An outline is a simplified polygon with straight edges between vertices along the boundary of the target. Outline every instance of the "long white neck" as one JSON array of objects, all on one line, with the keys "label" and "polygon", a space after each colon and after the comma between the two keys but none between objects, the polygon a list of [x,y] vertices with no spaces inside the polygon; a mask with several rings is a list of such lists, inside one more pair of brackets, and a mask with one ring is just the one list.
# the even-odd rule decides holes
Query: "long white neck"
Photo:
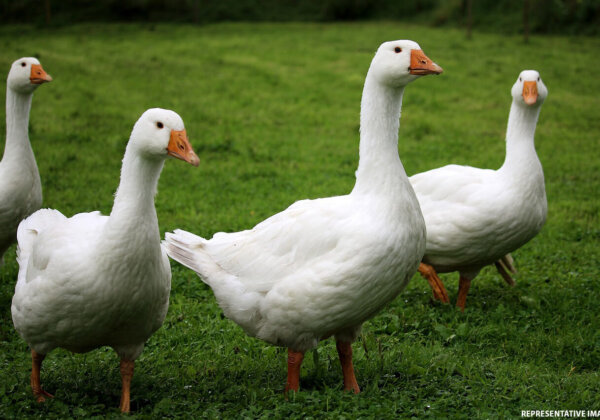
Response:
[{"label": "long white neck", "polygon": [[366,79],[361,103],[360,134],[360,155],[358,168],[356,172],[356,184],[351,194],[395,194],[409,181],[398,154],[398,135],[399,123],[404,87],[394,88],[383,86],[375,80],[369,71]]},{"label": "long white neck", "polygon": [[131,233],[132,240],[137,237],[142,241],[155,236],[160,239],[158,227],[158,222],[154,202],[159,177],[165,160],[153,160],[142,157],[135,149],[135,145],[131,142],[127,146],[122,165],[120,183],[115,198],[109,221],[107,225],[106,234],[110,235],[114,234],[122,237]]},{"label": "long white neck", "polygon": [[534,135],[541,106],[527,106],[513,101],[509,116],[506,137],[506,157],[503,165],[499,170],[517,176],[527,173],[538,172],[542,171],[541,164],[536,154],[534,142]]},{"label": "long white neck", "polygon": [[16,92],[10,88],[7,88],[6,99],[6,144],[3,159],[11,159],[20,161],[27,160],[32,160],[35,164],[35,160],[28,136],[29,117],[33,93],[24,93]]}]

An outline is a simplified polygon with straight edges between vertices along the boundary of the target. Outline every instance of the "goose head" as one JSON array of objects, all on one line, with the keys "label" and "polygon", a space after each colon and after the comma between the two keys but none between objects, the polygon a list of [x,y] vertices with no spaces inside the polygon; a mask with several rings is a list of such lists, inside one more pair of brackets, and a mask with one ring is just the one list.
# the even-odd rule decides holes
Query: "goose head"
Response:
[{"label": "goose head", "polygon": [[511,93],[514,101],[515,101],[526,106],[538,106],[543,103],[548,94],[548,91],[541,78],[539,72],[532,70],[523,70],[520,74],[517,80],[511,89]]},{"label": "goose head", "polygon": [[46,73],[37,59],[33,57],[24,57],[13,62],[7,78],[8,87],[14,91],[22,93],[31,93],[41,84],[52,81],[52,77]]},{"label": "goose head", "polygon": [[398,40],[383,43],[378,49],[372,62],[370,70],[375,78],[382,84],[394,87],[399,87],[404,86],[422,76],[433,74],[441,74],[443,69],[427,57],[416,42],[408,40]]},{"label": "goose head", "polygon": [[157,108],[146,110],[136,123],[133,128],[129,142],[141,155],[149,159],[154,160],[166,159],[169,156],[185,161],[197,167],[199,163],[199,159],[193,150],[187,136],[183,121],[179,115],[173,111]]}]

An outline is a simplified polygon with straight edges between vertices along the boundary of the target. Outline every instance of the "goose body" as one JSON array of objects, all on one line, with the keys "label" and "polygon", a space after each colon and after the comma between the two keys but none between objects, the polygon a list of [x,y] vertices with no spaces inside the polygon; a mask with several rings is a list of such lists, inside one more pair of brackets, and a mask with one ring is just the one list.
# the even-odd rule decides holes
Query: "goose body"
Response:
[{"label": "goose body", "polygon": [[[424,224],[415,199],[397,203],[394,207],[386,200],[360,194],[300,201],[249,230],[235,233],[218,233],[209,241],[180,230],[167,237],[171,257],[196,271],[212,289],[226,316],[238,323],[248,334],[275,345],[285,346],[301,352],[314,348],[320,340],[333,335],[353,342],[361,325],[402,290],[416,269],[424,248]],[[407,213],[406,224],[390,224],[395,210]],[[400,253],[406,257],[397,262],[394,253]],[[405,186],[405,192],[410,198],[412,191]],[[416,244],[409,249],[407,243]]]},{"label": "goose body", "polygon": [[[506,138],[506,156],[504,164],[498,170],[482,169],[467,166],[451,165],[414,175],[410,179],[418,198],[427,225],[427,248],[420,271],[429,281],[436,272],[460,271],[459,299],[457,305],[463,309],[470,283],[484,266],[497,262],[532,239],[540,231],[546,220],[547,208],[543,170],[534,146],[534,134],[541,106],[547,95],[547,89],[541,80],[537,71],[523,71],[512,89],[513,101],[509,117]],[[440,294],[434,286],[434,294]]]},{"label": "goose body", "polygon": [[[110,216],[103,216],[98,212],[82,213],[66,219],[58,210],[41,209],[21,223],[18,232],[18,260],[20,268],[12,306],[12,317],[16,330],[31,347],[34,366],[32,373],[33,392],[40,401],[50,395],[41,389],[39,382],[39,366],[45,355],[55,348],[59,347],[75,352],[86,352],[101,346],[112,346],[121,360],[121,371],[123,378],[122,411],[129,411],[129,383],[133,370],[133,363],[142,351],[146,341],[163,323],[168,307],[171,273],[167,254],[161,246],[154,197],[159,176],[167,154],[171,149],[180,152],[172,144],[177,142],[189,148],[181,118],[175,112],[158,109],[152,109],[145,112],[135,125],[123,161],[120,184]],[[197,159],[191,151],[188,157],[176,156],[197,164]]]},{"label": "goose body", "polygon": [[[218,233],[208,240],[180,230],[166,236],[168,254],[174,259],[198,273],[203,281],[211,287],[225,315],[237,323],[250,335],[289,349],[287,390],[298,390],[300,365],[304,352],[317,346],[319,341],[333,335],[336,339],[344,374],[344,388],[359,392],[351,362],[351,342],[355,340],[362,323],[373,316],[405,287],[418,265],[424,251],[425,241],[424,222],[415,196],[398,156],[397,147],[400,109],[404,87],[420,75],[442,72],[441,68],[427,59],[417,44],[411,41],[396,41],[382,44],[374,58],[366,79],[361,108],[360,160],[355,187],[349,195],[296,202],[285,210],[263,221],[250,230],[234,233]],[[421,68],[410,68],[412,62],[422,63]]]},{"label": "goose body", "polygon": [[170,285],[170,267],[166,253],[161,249],[157,221],[142,216],[133,230],[112,226],[110,216],[103,216],[99,212],[83,213],[67,218],[56,210],[42,209],[23,221],[19,228],[18,237],[19,248],[18,259],[20,270],[12,307],[13,320],[16,329],[33,350],[40,354],[46,354],[57,347],[80,353],[107,345],[113,347],[122,359],[135,360],[142,351],[145,341],[161,326],[167,310]]},{"label": "goose body", "polygon": [[0,261],[10,245],[15,242],[17,229],[20,222],[42,206],[42,192],[40,176],[28,135],[29,116],[33,94],[35,90],[40,84],[53,80],[42,68],[38,60],[32,57],[25,57],[13,62],[7,80],[6,105],[6,144],[3,157],[0,163]]}]

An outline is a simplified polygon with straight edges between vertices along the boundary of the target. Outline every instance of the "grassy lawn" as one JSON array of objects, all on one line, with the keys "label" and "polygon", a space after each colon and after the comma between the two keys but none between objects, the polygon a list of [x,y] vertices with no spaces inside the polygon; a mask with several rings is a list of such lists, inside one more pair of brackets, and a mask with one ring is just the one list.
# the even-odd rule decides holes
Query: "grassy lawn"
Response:
[{"label": "grassy lawn", "polygon": [[[520,38],[476,33],[469,42],[460,31],[390,23],[350,24],[226,24],[198,27],[179,25],[89,25],[47,30],[16,26],[0,28],[0,71],[4,78],[13,59],[36,54],[55,81],[38,89],[33,100],[30,135],[42,177],[45,205],[69,215],[97,209],[109,213],[125,146],[134,122],[145,109],[158,106],[175,110],[183,117],[191,141],[202,161],[198,169],[174,160],[166,163],[155,200],[162,232],[180,227],[204,235],[248,228],[299,199],[345,194],[352,189],[358,158],[358,122],[362,84],[374,52],[382,41],[407,38],[418,41],[427,55],[445,69],[443,76],[422,78],[405,91],[398,152],[409,175],[453,162],[497,169],[504,159],[504,137],[510,102],[510,88],[522,69],[538,69],[550,92],[542,110],[535,142],[545,171],[549,208],[548,222],[539,236],[513,254],[519,270],[516,287],[508,288],[493,268],[486,268],[472,284],[465,313],[431,301],[428,284],[417,275],[404,293],[366,325],[354,348],[356,375],[364,393],[356,396],[341,392],[342,377],[333,342],[329,339],[304,360],[300,393],[284,401],[286,351],[246,336],[238,326],[223,317],[210,290],[193,273],[174,263],[171,304],[165,324],[150,340],[138,361],[132,387],[132,417],[331,418],[431,417],[472,418],[520,417],[520,410],[600,409],[600,219],[600,117],[599,38],[535,37],[525,46]],[[18,269],[12,247],[0,272],[0,418],[49,418],[118,416],[120,381],[117,355],[107,347],[81,356],[57,350],[44,361],[42,383],[56,398],[42,406],[35,403],[29,387],[30,358],[27,346],[13,329],[10,306]],[[456,298],[458,274],[443,275],[452,300]],[[5,127],[3,117],[0,126],[3,149]]]}]

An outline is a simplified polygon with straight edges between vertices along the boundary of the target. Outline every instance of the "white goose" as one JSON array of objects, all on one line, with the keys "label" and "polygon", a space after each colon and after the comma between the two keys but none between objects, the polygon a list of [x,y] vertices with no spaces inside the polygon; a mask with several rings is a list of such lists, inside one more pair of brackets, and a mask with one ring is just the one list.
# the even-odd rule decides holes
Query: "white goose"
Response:
[{"label": "white goose", "polygon": [[123,160],[120,183],[110,216],[102,216],[99,212],[83,213],[67,218],[57,211],[48,209],[39,210],[21,223],[18,230],[18,260],[20,267],[12,308],[12,317],[16,330],[31,347],[33,364],[31,378],[32,389],[38,403],[52,396],[43,390],[40,384],[40,368],[45,355],[57,346],[75,352],[86,352],[104,345],[113,347],[121,360],[122,391],[120,408],[124,413],[130,409],[129,391],[135,360],[142,351],[146,340],[162,325],[168,308],[171,274],[168,258],[161,244],[154,199],[158,180],[165,160],[169,154],[197,166],[199,161],[189,144],[182,119],[174,111],[151,109],[144,113],[134,126]]},{"label": "white goose", "polygon": [[471,282],[484,266],[494,263],[505,278],[499,260],[512,267],[509,253],[524,245],[540,231],[546,219],[547,209],[543,170],[535,150],[534,135],[540,111],[548,92],[537,71],[528,70],[521,72],[511,91],[513,99],[510,111],[506,136],[506,159],[499,170],[480,169],[467,166],[451,165],[414,175],[410,179],[418,198],[427,225],[427,251],[418,270],[430,283],[437,299],[448,301],[443,284],[435,272],[446,272],[459,271],[460,275],[457,304],[463,311]]},{"label": "white goose", "polygon": [[427,58],[415,42],[405,40],[383,43],[377,51],[366,78],[361,105],[360,158],[355,187],[349,195],[296,202],[284,211],[267,219],[250,230],[234,233],[218,233],[208,240],[181,230],[166,235],[167,251],[171,257],[198,273],[204,282],[211,287],[225,315],[237,323],[250,335],[276,345],[288,347],[288,377],[285,390],[298,390],[300,368],[304,353],[331,335],[335,336],[344,378],[344,389],[359,392],[352,365],[352,343],[360,330],[361,324],[373,316],[403,289],[416,269],[423,254],[425,243],[425,225],[417,201],[398,155],[398,133],[401,102],[405,86],[422,75],[442,72],[441,68]]},{"label": "white goose", "polygon": [[52,81],[51,77],[45,72],[37,59],[32,57],[25,57],[13,62],[7,80],[6,105],[6,144],[3,157],[0,163],[0,266],[5,252],[16,239],[17,228],[20,222],[42,206],[42,191],[40,177],[28,134],[29,116],[33,94],[36,88],[43,83]]}]

